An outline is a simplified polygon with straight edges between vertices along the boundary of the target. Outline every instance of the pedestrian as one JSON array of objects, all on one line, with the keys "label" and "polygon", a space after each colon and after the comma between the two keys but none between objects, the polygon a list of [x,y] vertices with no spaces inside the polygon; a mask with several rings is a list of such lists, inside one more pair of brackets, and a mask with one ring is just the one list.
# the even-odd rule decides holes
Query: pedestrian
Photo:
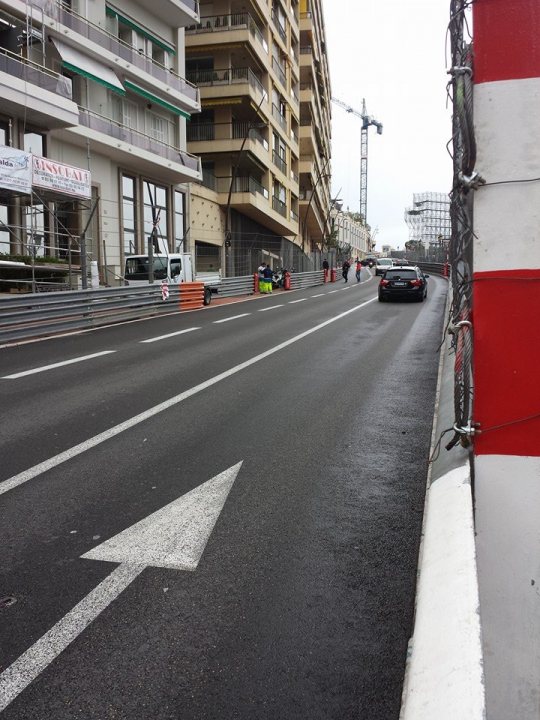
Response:
[{"label": "pedestrian", "polygon": [[342,275],[344,279],[345,283],[347,283],[348,279],[348,273],[350,268],[350,264],[346,258],[342,266]]},{"label": "pedestrian", "polygon": [[361,277],[361,273],[362,265],[360,260],[358,259],[360,258],[356,258],[356,276],[357,282],[360,282]]},{"label": "pedestrian", "polygon": [[263,261],[258,268],[257,273],[258,273],[259,291],[261,293],[265,293],[266,291],[266,284],[264,276],[264,272],[266,265]]},{"label": "pedestrian", "polygon": [[328,280],[329,264],[327,259],[324,259],[322,265],[324,273],[324,283],[328,282]]},{"label": "pedestrian", "polygon": [[263,272],[265,287],[266,285],[265,292],[272,293],[272,282],[273,272],[269,264],[267,264]]}]

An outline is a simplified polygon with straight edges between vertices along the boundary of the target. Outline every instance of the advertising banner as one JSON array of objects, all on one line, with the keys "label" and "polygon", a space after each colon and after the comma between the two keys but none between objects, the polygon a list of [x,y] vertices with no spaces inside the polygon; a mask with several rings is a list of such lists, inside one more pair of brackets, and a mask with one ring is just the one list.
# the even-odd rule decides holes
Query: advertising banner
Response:
[{"label": "advertising banner", "polygon": [[80,198],[91,199],[91,175],[89,171],[83,169],[70,166],[42,157],[33,156],[32,185],[36,187]]},{"label": "advertising banner", "polygon": [[7,146],[0,145],[0,188],[3,188],[27,194],[31,194],[32,170],[31,155],[23,151]]}]

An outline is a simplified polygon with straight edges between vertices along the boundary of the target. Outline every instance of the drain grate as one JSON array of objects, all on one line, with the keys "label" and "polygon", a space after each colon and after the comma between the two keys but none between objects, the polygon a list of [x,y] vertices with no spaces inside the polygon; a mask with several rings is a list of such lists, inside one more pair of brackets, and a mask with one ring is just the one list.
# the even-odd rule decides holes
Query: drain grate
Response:
[{"label": "drain grate", "polygon": [[13,596],[3,596],[5,597],[0,597],[0,610],[4,609],[13,605],[17,602],[17,599]]}]

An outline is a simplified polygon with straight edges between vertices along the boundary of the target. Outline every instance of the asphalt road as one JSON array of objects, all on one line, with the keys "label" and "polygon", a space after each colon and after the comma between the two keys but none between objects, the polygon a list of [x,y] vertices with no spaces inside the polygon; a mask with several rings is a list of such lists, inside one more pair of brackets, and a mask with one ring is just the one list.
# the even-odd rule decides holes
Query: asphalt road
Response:
[{"label": "asphalt road", "polygon": [[2,420],[0,483],[1,572],[0,605],[0,704],[5,720],[129,719],[147,720],[398,720],[407,645],[412,629],[415,582],[446,284],[433,276],[425,303],[377,303],[375,281],[329,285],[0,349],[0,389]]}]

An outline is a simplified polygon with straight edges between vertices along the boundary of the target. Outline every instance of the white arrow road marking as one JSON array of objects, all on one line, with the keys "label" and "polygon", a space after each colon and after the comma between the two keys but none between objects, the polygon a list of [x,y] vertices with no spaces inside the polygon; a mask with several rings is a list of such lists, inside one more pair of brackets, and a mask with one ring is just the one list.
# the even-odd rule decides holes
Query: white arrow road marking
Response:
[{"label": "white arrow road marking", "polygon": [[179,335],[191,332],[196,330],[200,330],[200,327],[192,327],[186,329],[163,335],[140,341],[141,344],[147,343],[151,343]]},{"label": "white arrow road marking", "polygon": [[73,642],[121,593],[148,566],[172,568],[195,571],[211,533],[215,525],[242,464],[241,461],[233,466],[85,554],[83,558],[122,563],[66,615],[0,675],[0,713]]},{"label": "white arrow road marking", "polygon": [[182,402],[188,398],[232,376],[331,324],[336,322],[352,313],[357,311],[377,300],[376,296],[339,314],[247,360],[195,386],[152,407],[145,411],[46,460],[0,483],[0,495],[79,455],[88,450]]},{"label": "white arrow road marking", "polygon": [[129,528],[86,553],[83,558],[103,561],[171,568],[182,570],[195,570],[211,533],[242,463],[239,463],[184,495]]},{"label": "white arrow road marking", "polygon": [[60,367],[84,361],[109,354],[117,352],[113,350],[104,351],[56,363],[17,373],[2,377],[1,379],[14,379],[46,371]]}]

